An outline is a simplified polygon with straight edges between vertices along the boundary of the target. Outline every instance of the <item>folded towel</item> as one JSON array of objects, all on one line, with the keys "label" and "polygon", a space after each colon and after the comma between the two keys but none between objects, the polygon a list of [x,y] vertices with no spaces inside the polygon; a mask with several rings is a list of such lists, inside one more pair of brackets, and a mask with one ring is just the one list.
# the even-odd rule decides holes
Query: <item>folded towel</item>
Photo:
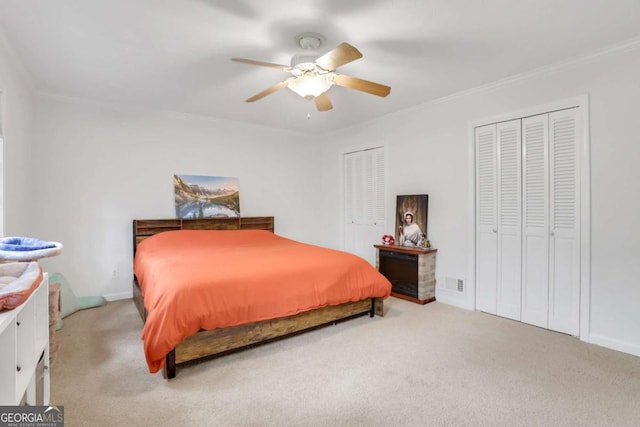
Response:
[{"label": "folded towel", "polygon": [[34,238],[24,237],[8,237],[0,239],[0,250],[5,251],[29,251],[53,248],[57,247],[56,246],[55,242],[50,242]]}]

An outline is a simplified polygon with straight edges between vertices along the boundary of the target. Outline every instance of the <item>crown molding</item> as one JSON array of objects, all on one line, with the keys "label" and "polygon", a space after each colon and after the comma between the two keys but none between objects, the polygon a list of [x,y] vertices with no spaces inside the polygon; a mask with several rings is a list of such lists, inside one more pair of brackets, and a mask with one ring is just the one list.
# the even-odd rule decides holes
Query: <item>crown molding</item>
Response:
[{"label": "crown molding", "polygon": [[620,55],[635,50],[640,49],[640,37],[636,37],[603,49],[597,50],[588,54],[574,57],[549,65],[541,67],[519,74],[449,95],[428,102],[425,104],[438,104],[461,98],[478,93],[489,91],[495,89],[512,85],[524,81],[552,74],[582,65],[588,64],[594,62],[610,57]]}]

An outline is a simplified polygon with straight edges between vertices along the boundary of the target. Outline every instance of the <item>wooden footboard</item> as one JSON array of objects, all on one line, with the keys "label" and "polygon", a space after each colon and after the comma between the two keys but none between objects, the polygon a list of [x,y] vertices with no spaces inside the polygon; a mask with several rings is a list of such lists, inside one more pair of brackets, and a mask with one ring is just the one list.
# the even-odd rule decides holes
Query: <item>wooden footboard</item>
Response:
[{"label": "wooden footboard", "polygon": [[[263,344],[321,327],[365,315],[372,317],[376,314],[382,316],[384,312],[382,298],[370,298],[365,300],[320,308],[290,316],[213,330],[203,330],[183,340],[167,355],[163,372],[164,377],[168,379],[176,377],[177,366],[222,355]],[[147,319],[141,292],[135,279],[133,285],[134,300],[143,322]]]},{"label": "wooden footboard", "polygon": [[365,315],[373,317],[377,306],[382,313],[382,300],[373,298],[362,301],[351,302],[335,306],[329,306],[278,319],[274,319],[207,331],[202,331],[185,339],[167,356],[163,374],[168,379],[175,377],[177,366],[200,360],[224,355],[229,353],[263,344],[342,321]]}]

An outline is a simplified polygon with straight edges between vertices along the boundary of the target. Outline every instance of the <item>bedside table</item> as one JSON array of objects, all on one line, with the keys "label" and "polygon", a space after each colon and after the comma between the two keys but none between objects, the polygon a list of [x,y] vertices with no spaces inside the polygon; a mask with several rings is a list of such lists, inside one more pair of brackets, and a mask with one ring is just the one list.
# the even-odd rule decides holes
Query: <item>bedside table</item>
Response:
[{"label": "bedside table", "polygon": [[376,267],[392,284],[392,291],[391,295],[403,299],[420,304],[426,304],[435,300],[435,260],[437,249],[429,249],[389,245],[373,245],[376,249]]}]

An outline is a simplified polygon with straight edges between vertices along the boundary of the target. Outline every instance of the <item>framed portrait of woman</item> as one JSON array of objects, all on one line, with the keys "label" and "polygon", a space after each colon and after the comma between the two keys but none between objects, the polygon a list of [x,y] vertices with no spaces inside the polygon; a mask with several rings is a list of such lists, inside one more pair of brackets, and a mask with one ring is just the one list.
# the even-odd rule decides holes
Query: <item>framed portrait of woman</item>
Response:
[{"label": "framed portrait of woman", "polygon": [[427,238],[428,210],[428,195],[424,194],[420,195],[398,195],[396,206],[396,237],[395,244],[400,246],[411,247],[423,247],[424,243]]}]

